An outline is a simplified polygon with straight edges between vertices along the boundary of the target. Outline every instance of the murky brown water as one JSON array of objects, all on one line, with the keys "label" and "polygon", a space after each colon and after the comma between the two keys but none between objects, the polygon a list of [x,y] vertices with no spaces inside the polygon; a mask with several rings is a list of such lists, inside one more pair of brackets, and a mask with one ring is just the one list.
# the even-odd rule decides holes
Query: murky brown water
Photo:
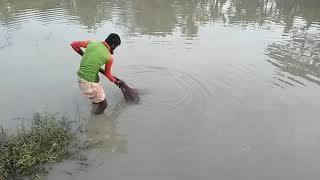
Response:
[{"label": "murky brown water", "polygon": [[[1,123],[8,127],[13,127],[20,122],[17,118],[31,116],[33,112],[46,111],[65,114],[72,118],[80,116],[87,119],[88,139],[96,143],[88,153],[88,166],[84,167],[67,162],[55,168],[49,175],[48,179],[137,180],[192,179],[257,180],[284,180],[319,179],[320,125],[319,117],[320,97],[320,1],[316,0],[124,0],[118,1],[88,0],[0,0],[0,79],[2,83],[0,91],[0,113]],[[77,84],[76,73],[80,57],[72,51],[69,45],[71,41],[89,39],[103,40],[111,31],[121,34],[124,43],[116,50],[114,73],[142,91],[141,105],[127,106],[123,101],[120,91],[106,80],[103,81],[108,96],[110,107],[104,115],[96,116],[90,114],[91,104],[81,96]]]}]

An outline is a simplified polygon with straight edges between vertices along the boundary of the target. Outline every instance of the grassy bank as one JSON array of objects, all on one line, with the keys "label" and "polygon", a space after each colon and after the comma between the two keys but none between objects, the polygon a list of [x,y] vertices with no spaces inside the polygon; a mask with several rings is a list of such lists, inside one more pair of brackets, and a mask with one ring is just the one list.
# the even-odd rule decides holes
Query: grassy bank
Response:
[{"label": "grassy bank", "polygon": [[65,118],[60,119],[53,115],[49,114],[34,114],[33,121],[31,127],[19,126],[15,132],[11,133],[7,130],[1,127],[0,132],[0,179],[14,179],[21,176],[28,177],[37,177],[39,174],[44,172],[44,167],[50,163],[58,162],[71,157],[72,153],[70,146],[75,139],[75,135],[71,131]]}]

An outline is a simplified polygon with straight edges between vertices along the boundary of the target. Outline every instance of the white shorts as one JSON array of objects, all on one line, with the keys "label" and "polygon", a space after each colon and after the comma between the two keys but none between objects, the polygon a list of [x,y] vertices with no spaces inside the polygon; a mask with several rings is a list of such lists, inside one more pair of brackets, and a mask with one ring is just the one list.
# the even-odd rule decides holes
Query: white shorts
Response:
[{"label": "white shorts", "polygon": [[100,81],[98,83],[94,82],[90,82],[83,79],[79,77],[78,76],[78,81],[79,87],[82,92],[84,96],[88,97],[93,103],[98,103],[102,101],[106,98],[104,90]]}]

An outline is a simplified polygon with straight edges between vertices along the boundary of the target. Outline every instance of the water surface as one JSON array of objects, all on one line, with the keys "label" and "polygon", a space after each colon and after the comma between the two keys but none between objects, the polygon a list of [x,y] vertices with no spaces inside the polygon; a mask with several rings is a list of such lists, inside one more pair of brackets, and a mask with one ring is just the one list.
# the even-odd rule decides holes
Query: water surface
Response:
[{"label": "water surface", "polygon": [[[3,84],[0,90],[0,113],[1,123],[7,127],[15,127],[23,117],[31,117],[33,112],[44,111],[64,114],[72,118],[86,118],[87,137],[92,143],[88,156],[88,164],[85,168],[71,162],[62,163],[49,173],[48,179],[108,179],[117,180],[132,179],[136,180],[147,179],[159,180],[168,179],[284,180],[319,179],[320,175],[318,165],[320,146],[319,114],[320,96],[320,2],[316,0],[116,0],[44,0],[40,1],[30,0],[0,0],[0,80]],[[115,51],[115,60],[113,73],[143,92],[140,105],[130,106],[126,105],[119,90],[106,80],[102,80],[105,88],[110,106],[104,115],[96,116],[91,114],[91,105],[79,92],[76,73],[81,58],[70,48],[70,43],[75,40],[103,40],[110,32],[116,32],[121,36],[123,44]]]}]

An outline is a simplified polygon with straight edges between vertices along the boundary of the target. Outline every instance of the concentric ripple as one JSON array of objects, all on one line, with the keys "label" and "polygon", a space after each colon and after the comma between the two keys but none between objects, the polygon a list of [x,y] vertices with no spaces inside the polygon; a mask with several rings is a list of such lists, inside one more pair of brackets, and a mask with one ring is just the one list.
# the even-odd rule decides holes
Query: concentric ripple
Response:
[{"label": "concentric ripple", "polygon": [[147,107],[152,106],[162,105],[167,106],[171,108],[177,108],[192,107],[196,112],[200,113],[204,113],[207,108],[207,100],[209,99],[210,93],[205,81],[192,74],[174,69],[167,68],[163,67],[153,66],[126,66],[122,68],[124,75],[122,75],[126,81],[133,85],[137,87],[143,96],[149,96],[145,98],[141,97],[143,105]]}]

